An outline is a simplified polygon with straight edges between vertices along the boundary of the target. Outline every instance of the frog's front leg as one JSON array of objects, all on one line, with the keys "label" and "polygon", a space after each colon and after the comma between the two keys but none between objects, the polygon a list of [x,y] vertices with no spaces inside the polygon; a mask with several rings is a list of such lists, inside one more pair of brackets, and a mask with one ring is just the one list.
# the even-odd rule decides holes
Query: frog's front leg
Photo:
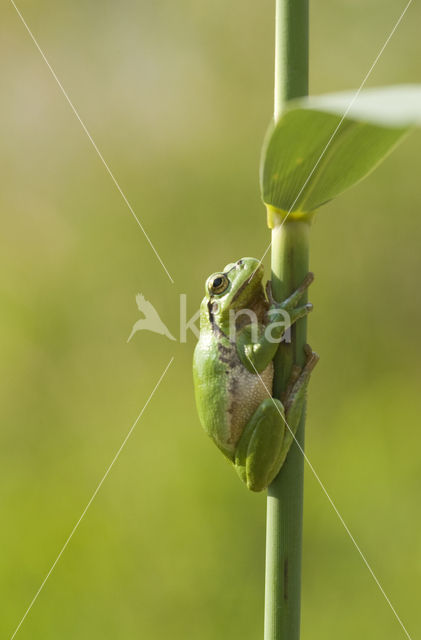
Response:
[{"label": "frog's front leg", "polygon": [[234,466],[241,479],[250,491],[260,491],[266,488],[276,476],[280,468],[278,461],[282,454],[285,435],[285,411],[282,403],[278,399],[267,398],[259,406],[248,422],[239,441],[235,455]]},{"label": "frog's front leg", "polygon": [[267,295],[271,306],[268,312],[269,322],[266,326],[251,324],[242,328],[237,337],[237,349],[240,359],[245,367],[252,373],[263,371],[274,358],[280,342],[285,331],[299,319],[307,315],[313,308],[312,304],[308,303],[298,306],[302,296],[315,277],[310,272],[299,287],[282,303],[278,303],[273,299],[270,282],[267,285]]},{"label": "frog's front leg", "polygon": [[290,312],[295,308],[305,292],[314,280],[314,274],[311,272],[309,272],[304,279],[300,286],[286,299],[280,303],[276,302],[273,297],[272,288],[272,284],[270,280],[266,283],[266,292],[268,299],[272,306],[278,306],[289,312]]},{"label": "frog's front leg", "polygon": [[319,358],[307,344],[306,349],[307,362],[300,372],[294,371],[291,376],[291,383],[287,388],[285,403],[273,398],[268,398],[261,403],[247,424],[239,441],[234,462],[235,467],[240,477],[251,491],[260,491],[268,487],[277,475],[284,463],[297,430],[303,410],[307,386],[313,369],[317,363]]}]

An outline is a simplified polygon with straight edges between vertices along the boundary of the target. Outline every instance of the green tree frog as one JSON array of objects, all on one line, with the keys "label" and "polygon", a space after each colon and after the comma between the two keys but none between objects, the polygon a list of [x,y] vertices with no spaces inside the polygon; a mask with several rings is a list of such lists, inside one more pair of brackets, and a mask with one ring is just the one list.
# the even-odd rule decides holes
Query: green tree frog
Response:
[{"label": "green tree frog", "polygon": [[312,311],[312,304],[299,304],[302,297],[314,276],[309,273],[300,287],[285,301],[278,303],[273,299],[269,282],[265,292],[262,284],[263,266],[254,258],[246,257],[225,267],[223,271],[212,274],[206,281],[206,293],[200,308],[200,337],[194,352],[194,379],[196,402],[201,424],[223,454],[230,460],[242,481],[253,491],[260,491],[266,488],[276,476],[285,460],[299,423],[303,408],[307,384],[318,357],[307,344],[306,350],[306,365],[294,368],[282,402],[271,397],[274,370],[272,361],[285,331],[297,320]]}]

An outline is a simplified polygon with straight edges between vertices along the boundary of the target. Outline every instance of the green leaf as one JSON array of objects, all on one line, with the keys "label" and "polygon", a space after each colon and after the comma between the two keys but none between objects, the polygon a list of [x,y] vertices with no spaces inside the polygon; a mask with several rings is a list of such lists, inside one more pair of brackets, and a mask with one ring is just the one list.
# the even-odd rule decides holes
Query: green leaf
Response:
[{"label": "green leaf", "polygon": [[359,181],[374,169],[402,139],[411,127],[421,123],[421,86],[409,86],[369,89],[359,93],[342,93],[313,97],[289,103],[287,109],[276,125],[271,127],[264,144],[261,168],[261,188],[263,201],[271,208],[281,212],[291,212],[296,217],[313,211]]}]

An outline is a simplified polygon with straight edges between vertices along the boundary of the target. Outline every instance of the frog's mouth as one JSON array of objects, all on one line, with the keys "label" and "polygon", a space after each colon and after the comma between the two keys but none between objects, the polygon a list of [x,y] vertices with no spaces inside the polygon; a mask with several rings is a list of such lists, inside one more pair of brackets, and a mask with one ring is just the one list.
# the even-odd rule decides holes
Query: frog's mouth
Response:
[{"label": "frog's mouth", "polygon": [[264,271],[263,266],[260,262],[256,268],[250,276],[248,276],[240,286],[233,297],[231,304],[234,305],[239,302],[252,302],[257,294],[260,290]]}]

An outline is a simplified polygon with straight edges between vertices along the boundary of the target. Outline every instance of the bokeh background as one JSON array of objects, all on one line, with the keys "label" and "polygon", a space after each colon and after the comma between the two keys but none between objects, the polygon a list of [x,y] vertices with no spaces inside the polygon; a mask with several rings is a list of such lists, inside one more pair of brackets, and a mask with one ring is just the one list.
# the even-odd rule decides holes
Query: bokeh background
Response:
[{"label": "bokeh background", "polygon": [[[139,317],[134,295],[140,291],[153,303],[175,336],[179,329],[179,293],[186,293],[189,316],[197,309],[207,274],[244,255],[260,256],[270,240],[258,191],[258,153],[272,110],[273,2],[180,1],[56,2],[20,0],[21,11],[175,280],[173,286],[160,266],[9,1],[0,8],[1,168],[0,304],[1,308],[0,561],[0,636],[9,639],[171,356],[174,363],[18,633],[20,639],[129,638],[253,639],[262,637],[265,522],[265,496],[249,494],[200,428],[194,406],[191,372],[194,335],[184,345],[145,331],[126,344],[132,325]],[[420,630],[421,535],[420,528],[421,301],[419,291],[421,223],[421,133],[415,133],[366,181],[320,211],[312,228],[312,267],[317,277],[310,296],[316,307],[310,323],[310,343],[323,356],[310,388],[306,451],[411,634]],[[405,636],[308,468],[305,495],[302,640],[371,638],[398,639]],[[311,3],[311,91],[315,93],[358,87],[405,4],[378,0],[321,0]],[[420,5],[414,3],[371,76],[369,86],[420,81]]]}]

